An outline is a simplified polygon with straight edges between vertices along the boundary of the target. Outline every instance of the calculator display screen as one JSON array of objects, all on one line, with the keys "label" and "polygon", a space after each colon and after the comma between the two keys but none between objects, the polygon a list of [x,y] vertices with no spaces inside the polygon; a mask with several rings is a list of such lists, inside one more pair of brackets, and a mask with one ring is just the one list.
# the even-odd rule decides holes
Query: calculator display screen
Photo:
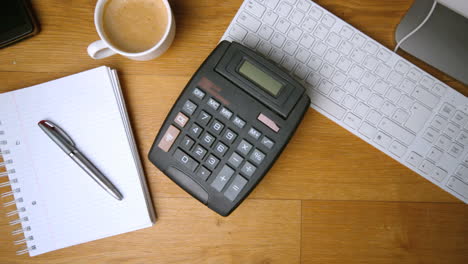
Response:
[{"label": "calculator display screen", "polygon": [[271,76],[251,63],[249,61],[245,60],[239,69],[239,72],[247,78],[256,84],[260,87],[274,96],[277,96],[283,86],[283,84],[279,82]]}]

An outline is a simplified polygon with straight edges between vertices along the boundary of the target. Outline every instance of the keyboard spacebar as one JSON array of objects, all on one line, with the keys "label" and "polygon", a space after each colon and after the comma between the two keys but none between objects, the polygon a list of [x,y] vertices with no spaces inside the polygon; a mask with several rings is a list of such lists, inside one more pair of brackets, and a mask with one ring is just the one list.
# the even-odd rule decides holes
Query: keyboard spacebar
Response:
[{"label": "keyboard spacebar", "polygon": [[311,103],[328,113],[336,118],[340,120],[342,119],[346,112],[346,110],[326,97],[317,92],[313,90],[310,90],[309,93],[311,99]]}]

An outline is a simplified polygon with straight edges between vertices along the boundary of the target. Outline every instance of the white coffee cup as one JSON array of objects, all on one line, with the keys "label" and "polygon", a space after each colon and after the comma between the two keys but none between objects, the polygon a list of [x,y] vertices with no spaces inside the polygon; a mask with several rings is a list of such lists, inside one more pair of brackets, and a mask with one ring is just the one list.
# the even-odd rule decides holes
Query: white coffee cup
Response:
[{"label": "white coffee cup", "polygon": [[101,39],[90,44],[87,49],[89,56],[95,59],[102,59],[117,54],[119,54],[133,60],[144,61],[153,59],[158,57],[164,53],[169,48],[173,41],[175,36],[175,20],[170,6],[167,0],[154,0],[157,1],[162,1],[166,7],[168,22],[163,37],[151,48],[143,52],[133,53],[122,51],[111,44],[104,33],[103,26],[103,13],[105,5],[108,0],[98,0],[94,14],[95,25],[97,32]]}]

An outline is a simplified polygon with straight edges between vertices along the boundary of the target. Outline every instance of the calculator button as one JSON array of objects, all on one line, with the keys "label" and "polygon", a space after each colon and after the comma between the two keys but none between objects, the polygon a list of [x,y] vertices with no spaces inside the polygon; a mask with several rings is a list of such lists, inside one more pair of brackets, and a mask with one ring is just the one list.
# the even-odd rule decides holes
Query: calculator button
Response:
[{"label": "calculator button", "polygon": [[222,157],[226,153],[229,148],[224,144],[220,142],[218,142],[215,147],[214,150],[214,152],[218,154]]},{"label": "calculator button", "polygon": [[203,166],[201,166],[197,173],[197,176],[203,180],[206,181],[206,180],[210,175],[211,173],[212,172]]},{"label": "calculator button", "polygon": [[210,98],[207,103],[209,106],[215,110],[216,110],[220,107],[220,103],[215,100],[212,98]]},{"label": "calculator button", "polygon": [[182,109],[183,111],[189,115],[192,115],[195,111],[197,107],[197,105],[191,101],[189,100],[187,101],[186,101]]},{"label": "calculator button", "polygon": [[260,151],[257,149],[255,149],[252,153],[250,157],[250,161],[251,160],[258,165],[261,164],[261,163],[264,159],[265,158],[265,154]]},{"label": "calculator button", "polygon": [[211,128],[211,130],[217,134],[219,135],[223,129],[224,128],[224,124],[217,120],[216,120],[212,123]]},{"label": "calculator button", "polygon": [[261,141],[261,144],[265,146],[266,148],[270,149],[274,146],[274,142],[270,139],[268,137],[264,136]]},{"label": "calculator button", "polygon": [[202,125],[206,126],[209,122],[210,121],[212,116],[206,112],[204,111],[203,111],[199,114],[198,119],[198,120]]},{"label": "calculator button", "polygon": [[210,154],[207,159],[206,162],[206,166],[210,169],[214,170],[218,164],[220,160],[214,156],[215,155]]},{"label": "calculator button", "polygon": [[246,122],[242,119],[240,117],[236,116],[233,121],[234,124],[241,129],[245,126]]},{"label": "calculator button", "polygon": [[169,127],[160,141],[158,145],[158,147],[162,149],[163,151],[168,152],[171,147],[178,136],[180,132],[181,131],[174,126],[172,125]]},{"label": "calculator button", "polygon": [[220,114],[225,117],[225,118],[229,120],[232,117],[233,113],[228,109],[224,107],[220,110]]},{"label": "calculator button", "polygon": [[253,175],[256,169],[256,167],[252,164],[248,162],[247,162],[242,166],[241,171],[242,173],[249,178]]},{"label": "calculator button", "polygon": [[191,127],[189,131],[189,134],[196,138],[198,138],[202,132],[203,130],[200,126],[194,123]]},{"label": "calculator button", "polygon": [[177,149],[173,155],[176,160],[187,168],[191,171],[195,171],[195,170],[199,163],[197,162],[193,159],[187,154],[179,149]]},{"label": "calculator button", "polygon": [[177,124],[182,127],[185,127],[186,124],[189,120],[189,118],[183,114],[184,113],[179,112],[176,117],[174,121]]},{"label": "calculator button", "polygon": [[236,138],[237,136],[237,134],[231,130],[229,129],[227,129],[224,134],[223,137],[228,143],[232,144]]},{"label": "calculator button", "polygon": [[243,160],[243,158],[238,154],[234,152],[231,156],[228,161],[230,164],[236,168],[239,167]]},{"label": "calculator button", "polygon": [[242,177],[243,176],[237,175],[236,175],[233,181],[229,186],[223,195],[231,201],[234,201],[235,199],[239,194],[245,186],[247,184],[247,180]]},{"label": "calculator button", "polygon": [[208,147],[211,147],[213,144],[215,140],[215,137],[209,133],[207,132],[206,131],[203,135],[201,140],[202,144]]},{"label": "calculator button", "polygon": [[193,141],[190,137],[186,136],[185,136],[181,144],[185,149],[190,150],[194,143],[194,139]]},{"label": "calculator button", "polygon": [[261,132],[260,132],[254,128],[252,127],[251,127],[248,132],[248,134],[256,140],[258,140],[260,138],[261,134]]},{"label": "calculator button", "polygon": [[199,99],[202,100],[204,98],[205,94],[206,93],[201,90],[197,88],[195,88],[193,92],[193,95]]},{"label": "calculator button", "polygon": [[226,184],[230,179],[234,173],[234,170],[229,167],[230,166],[225,165],[218,174],[215,179],[211,184],[211,186],[219,192],[223,189]]},{"label": "calculator button", "polygon": [[202,160],[205,156],[207,152],[207,150],[201,146],[199,145],[197,145],[193,151],[193,155],[198,159]]},{"label": "calculator button", "polygon": [[246,141],[244,140],[243,139],[239,145],[238,145],[237,149],[241,154],[246,155],[249,153],[252,147],[252,145]]},{"label": "calculator button", "polygon": [[257,118],[260,121],[275,132],[279,132],[280,128],[278,126],[275,122],[265,115],[261,113]]}]

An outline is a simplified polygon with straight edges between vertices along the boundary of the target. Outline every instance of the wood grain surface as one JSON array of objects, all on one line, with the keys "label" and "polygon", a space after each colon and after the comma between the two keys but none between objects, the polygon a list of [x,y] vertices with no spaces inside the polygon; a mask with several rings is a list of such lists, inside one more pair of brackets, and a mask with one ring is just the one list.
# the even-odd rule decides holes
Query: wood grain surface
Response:
[{"label": "wood grain surface", "polygon": [[[42,28],[40,35],[0,50],[0,93],[48,81],[105,64],[118,70],[140,153],[159,219],[154,227],[76,246],[35,257],[14,256],[18,247],[12,245],[10,218],[5,217],[6,209],[0,209],[0,263],[245,263],[468,263],[468,207],[434,185],[340,127],[311,108],[287,148],[268,174],[243,204],[228,218],[220,217],[190,197],[153,166],[146,157],[154,138],[172,105],[191,76],[216,45],[241,4],[243,0],[170,0],[176,18],[177,30],[175,41],[169,51],[156,60],[145,62],[132,61],[119,56],[96,61],[88,57],[86,50],[89,43],[98,39],[93,22],[94,0],[32,0]],[[395,45],[394,30],[413,0],[319,0],[318,3],[389,48]],[[468,87],[407,54],[400,52],[403,56],[462,93],[468,96]]]}]

